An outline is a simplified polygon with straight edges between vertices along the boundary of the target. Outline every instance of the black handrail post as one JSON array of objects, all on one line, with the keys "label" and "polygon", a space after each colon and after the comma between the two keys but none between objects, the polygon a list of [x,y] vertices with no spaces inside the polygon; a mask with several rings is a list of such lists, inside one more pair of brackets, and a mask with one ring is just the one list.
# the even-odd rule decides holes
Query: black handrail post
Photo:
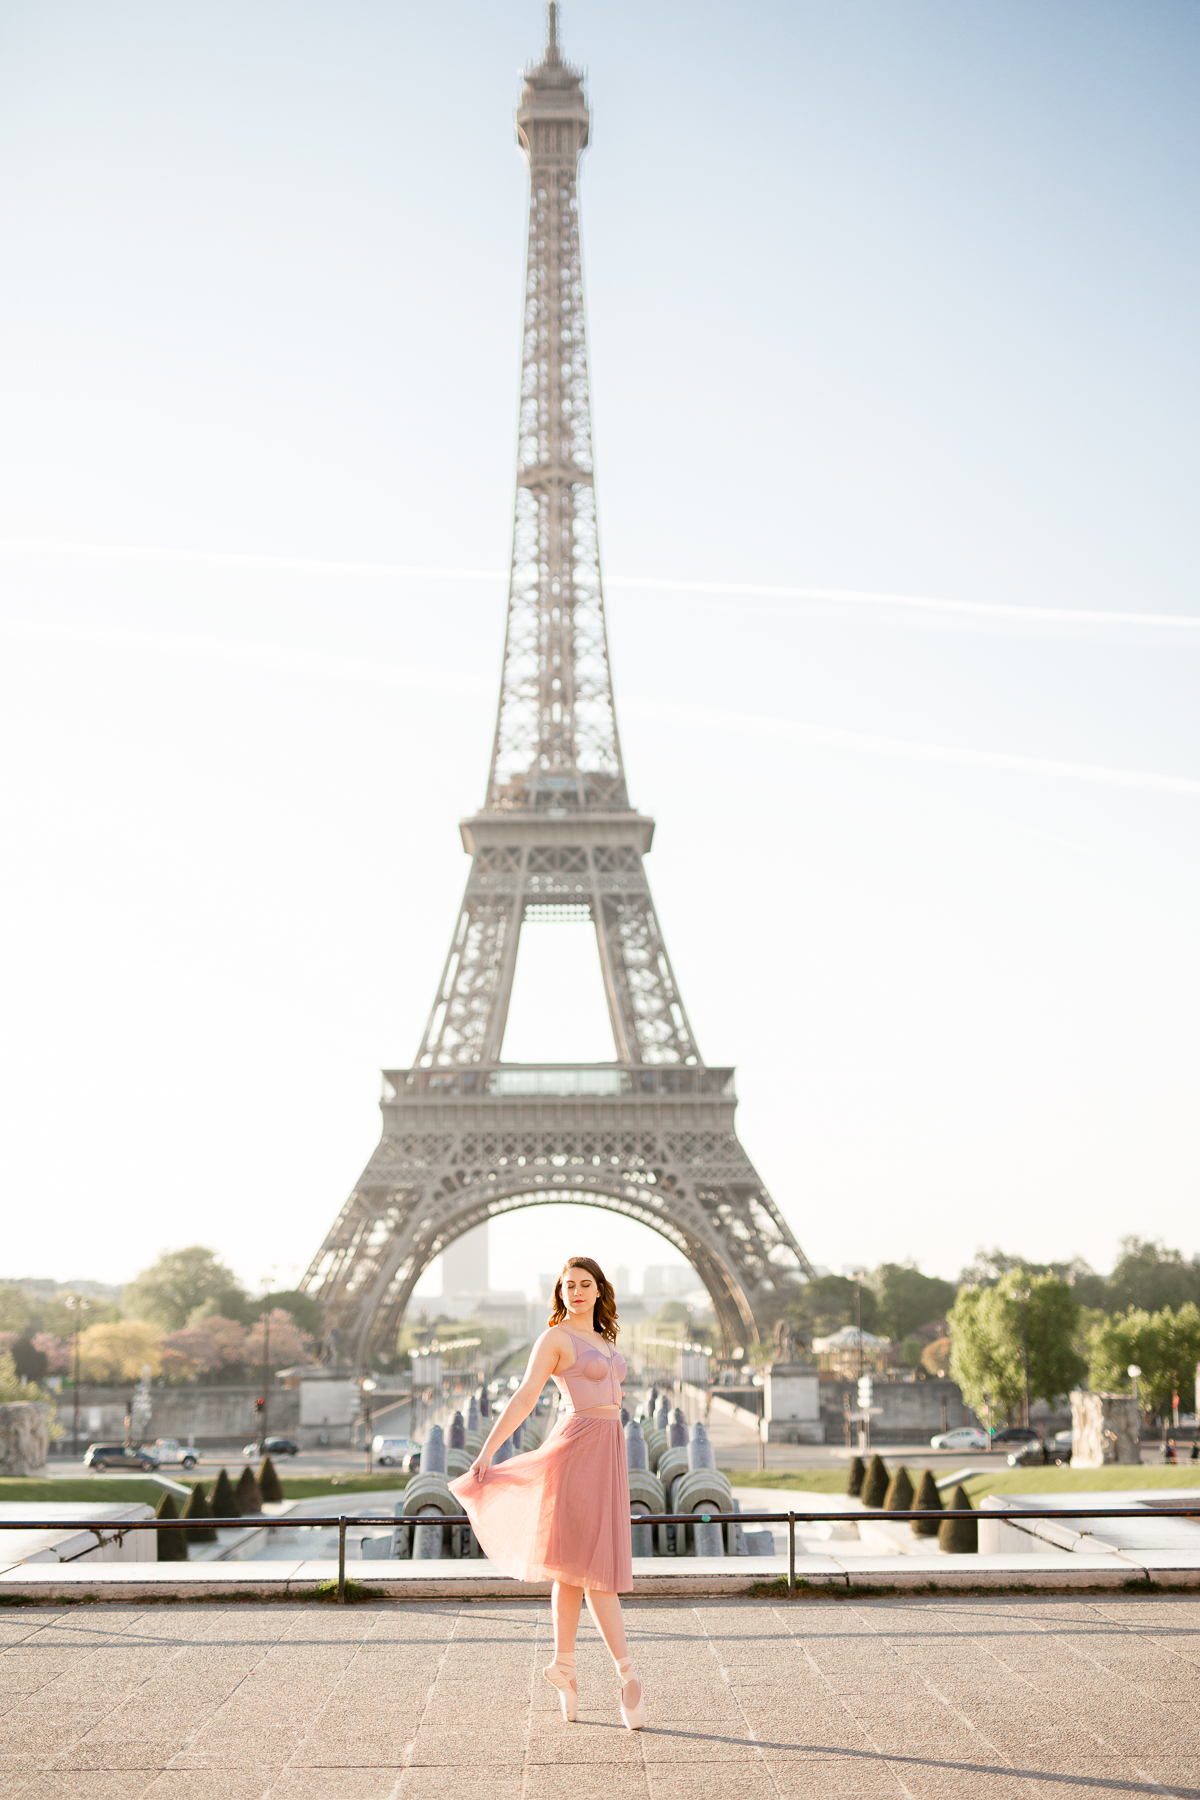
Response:
[{"label": "black handrail post", "polygon": [[340,1516],[339,1520],[337,1602],[339,1604],[346,1604],[346,1575],[345,1568],[346,1546],[346,1533],[347,1521],[345,1516]]},{"label": "black handrail post", "polygon": [[789,1560],[787,1589],[789,1596],[794,1597],[796,1589],[795,1560],[795,1535],[796,1515],[791,1510],[788,1515],[788,1552]]}]

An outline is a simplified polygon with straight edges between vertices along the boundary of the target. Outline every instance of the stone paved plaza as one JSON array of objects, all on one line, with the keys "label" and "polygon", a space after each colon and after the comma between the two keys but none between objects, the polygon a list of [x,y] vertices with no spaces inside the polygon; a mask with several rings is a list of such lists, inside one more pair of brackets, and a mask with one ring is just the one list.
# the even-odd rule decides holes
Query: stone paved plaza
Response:
[{"label": "stone paved plaza", "polygon": [[163,1800],[375,1800],[462,1796],[462,1800],[678,1800],[884,1796],[1073,1796],[1144,1793],[1200,1797],[1200,1602],[1187,1597],[1064,1598],[633,1602],[626,1613],[650,1708],[650,1729],[634,1735],[620,1727],[613,1673],[589,1623],[580,1634],[580,1722],[567,1727],[538,1671],[550,1652],[547,1606],[533,1601],[415,1602],[348,1606],[227,1604],[7,1609],[0,1621],[0,1792],[5,1800],[161,1796]]}]

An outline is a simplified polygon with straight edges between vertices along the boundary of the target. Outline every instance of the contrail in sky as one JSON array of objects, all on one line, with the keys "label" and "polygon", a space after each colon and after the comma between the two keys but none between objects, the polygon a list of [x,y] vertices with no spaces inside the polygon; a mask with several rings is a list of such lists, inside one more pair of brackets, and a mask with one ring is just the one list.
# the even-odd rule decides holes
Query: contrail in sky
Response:
[{"label": "contrail in sky", "polygon": [[[720,731],[907,760],[976,767],[1171,794],[1200,794],[1200,779],[1055,760],[1004,752],[917,743],[772,717],[624,698],[621,713],[653,722]],[[112,648],[196,657],[296,674],[335,677],[374,684],[478,697],[492,704],[496,685],[492,678],[460,672],[419,669],[268,644],[99,627],[0,621],[0,633],[26,640],[91,644]]]},{"label": "contrail in sky", "polygon": [[[1200,616],[1096,609],[1051,608],[1001,603],[941,599],[869,590],[706,581],[616,575],[604,579],[608,590],[735,597],[782,602],[810,601],[871,606],[1025,624],[1085,626],[1146,626],[1200,630]],[[0,552],[168,562],[355,578],[402,580],[450,580],[506,583],[507,571],[365,562],[146,547],[9,539],[0,541]]]}]

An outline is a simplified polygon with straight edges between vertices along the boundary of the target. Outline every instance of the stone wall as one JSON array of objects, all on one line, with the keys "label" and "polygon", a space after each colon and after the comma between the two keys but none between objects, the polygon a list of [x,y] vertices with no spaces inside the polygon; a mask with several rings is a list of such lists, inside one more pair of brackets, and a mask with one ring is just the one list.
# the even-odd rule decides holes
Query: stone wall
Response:
[{"label": "stone wall", "polygon": [[[222,1449],[238,1447],[252,1440],[258,1430],[254,1403],[262,1391],[258,1386],[152,1387],[151,1391],[151,1416],[146,1438],[173,1437],[185,1442],[192,1438],[199,1449]],[[131,1401],[132,1387],[80,1386],[80,1443],[122,1441]],[[268,1426],[271,1433],[296,1436],[299,1424],[299,1390],[273,1387],[269,1396]],[[74,1422],[74,1391],[65,1387],[58,1397],[59,1417],[66,1436],[55,1446],[59,1454],[70,1453]],[[344,1428],[332,1441],[344,1443],[348,1434]]]},{"label": "stone wall", "polygon": [[[938,1433],[979,1422],[964,1401],[961,1389],[953,1381],[941,1379],[890,1380],[874,1377],[872,1405],[881,1409],[871,1420],[871,1437],[879,1442],[928,1444],[931,1437]],[[848,1399],[851,1412],[857,1411],[857,1384],[854,1380],[823,1374],[820,1383],[820,1401],[825,1443],[845,1443],[844,1404]]]},{"label": "stone wall", "polygon": [[[872,1403],[882,1410],[871,1419],[872,1437],[880,1442],[928,1444],[931,1437],[943,1431],[980,1422],[966,1405],[959,1385],[949,1380],[887,1380],[875,1377]],[[823,1371],[818,1379],[820,1421],[802,1426],[774,1420],[768,1428],[770,1441],[845,1443],[844,1400],[853,1412],[857,1407],[857,1383]],[[738,1409],[740,1421],[753,1426],[764,1397],[764,1389],[713,1387],[712,1396]],[[851,1432],[856,1442],[858,1425],[854,1425]]]},{"label": "stone wall", "polygon": [[1100,1467],[1112,1464],[1140,1464],[1139,1444],[1140,1422],[1136,1404],[1132,1396],[1077,1390],[1071,1393],[1073,1443],[1071,1461],[1073,1467]]},{"label": "stone wall", "polygon": [[0,1404],[0,1474],[7,1476],[25,1476],[39,1474],[46,1465],[49,1441],[50,1405],[39,1402],[13,1402]]}]

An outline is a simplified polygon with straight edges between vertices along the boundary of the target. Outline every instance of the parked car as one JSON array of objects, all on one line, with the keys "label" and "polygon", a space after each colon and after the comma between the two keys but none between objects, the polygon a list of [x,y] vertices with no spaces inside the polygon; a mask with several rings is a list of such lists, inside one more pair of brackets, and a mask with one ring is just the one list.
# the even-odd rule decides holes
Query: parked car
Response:
[{"label": "parked car", "polygon": [[191,1446],[181,1445],[175,1438],[158,1438],[153,1447],[157,1455],[159,1466],[168,1465],[178,1465],[188,1470],[194,1468],[198,1460],[198,1453]]},{"label": "parked car", "polygon": [[1008,1466],[1016,1468],[1069,1464],[1071,1456],[1070,1448],[1059,1448],[1053,1439],[1044,1443],[1040,1438],[1021,1445],[1007,1456]]},{"label": "parked car", "polygon": [[416,1454],[419,1459],[420,1447],[412,1438],[377,1435],[372,1439],[372,1458],[380,1467],[390,1467],[403,1462]]},{"label": "parked car", "polygon": [[987,1432],[979,1427],[964,1426],[935,1436],[930,1440],[930,1447],[936,1449],[970,1451],[987,1451],[990,1446],[990,1440]]},{"label": "parked car", "polygon": [[243,1447],[243,1456],[249,1459],[264,1453],[273,1457],[282,1456],[296,1456],[299,1451],[299,1444],[290,1438],[281,1436],[267,1436],[261,1453],[257,1440]]},{"label": "parked car", "polygon": [[991,1440],[993,1447],[1008,1444],[1014,1445],[1039,1441],[1039,1434],[1036,1430],[1026,1427],[1008,1427],[994,1433]]},{"label": "parked car", "polygon": [[158,1465],[157,1453],[153,1446],[100,1445],[94,1444],[88,1446],[83,1459],[84,1465],[94,1472],[104,1472],[110,1469],[148,1471],[156,1469]]}]

